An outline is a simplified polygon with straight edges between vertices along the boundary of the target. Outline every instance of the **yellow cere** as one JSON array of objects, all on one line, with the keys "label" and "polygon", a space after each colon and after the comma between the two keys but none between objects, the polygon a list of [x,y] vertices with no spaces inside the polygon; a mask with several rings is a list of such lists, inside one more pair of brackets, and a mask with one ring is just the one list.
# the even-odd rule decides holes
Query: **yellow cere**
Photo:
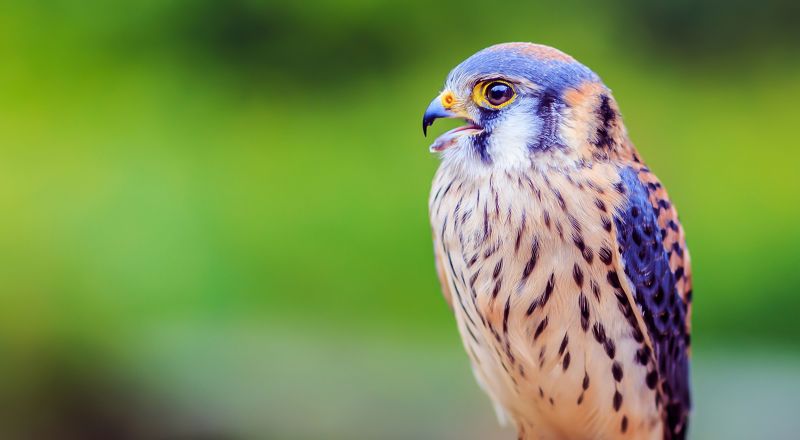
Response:
[{"label": "yellow cere", "polygon": [[[481,106],[493,109],[500,109],[512,103],[516,98],[516,90],[512,84],[503,80],[494,79],[480,82],[473,87],[473,98],[474,102]],[[486,91],[489,86],[498,83],[507,84],[514,92],[511,98],[507,101],[499,105],[493,105],[486,100]]]},{"label": "yellow cere", "polygon": [[455,98],[452,92],[451,91],[447,91],[441,94],[441,102],[443,106],[445,109],[449,109],[453,106],[455,102]]}]

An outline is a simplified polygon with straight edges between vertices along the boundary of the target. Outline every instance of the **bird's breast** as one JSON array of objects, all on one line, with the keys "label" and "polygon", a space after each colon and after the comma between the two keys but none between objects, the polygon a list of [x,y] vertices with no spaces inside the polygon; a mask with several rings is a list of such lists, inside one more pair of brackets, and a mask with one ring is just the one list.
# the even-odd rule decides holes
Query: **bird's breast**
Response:
[{"label": "bird's breast", "polygon": [[[453,306],[461,335],[479,379],[495,402],[505,409],[520,427],[526,423],[550,426],[554,435],[582,438],[583,432],[569,431],[577,419],[585,422],[583,430],[613,429],[618,434],[621,424],[651,431],[658,420],[651,415],[652,397],[633,390],[627,391],[629,402],[647,409],[622,412],[623,385],[616,377],[623,374],[644,381],[645,370],[627,366],[634,359],[636,347],[607,279],[617,249],[612,227],[614,212],[623,200],[613,185],[619,181],[617,170],[610,164],[568,170],[531,170],[517,173],[503,172],[467,177],[440,168],[429,201],[437,255],[445,262],[443,281],[452,290]],[[611,416],[597,418],[599,407]]]}]

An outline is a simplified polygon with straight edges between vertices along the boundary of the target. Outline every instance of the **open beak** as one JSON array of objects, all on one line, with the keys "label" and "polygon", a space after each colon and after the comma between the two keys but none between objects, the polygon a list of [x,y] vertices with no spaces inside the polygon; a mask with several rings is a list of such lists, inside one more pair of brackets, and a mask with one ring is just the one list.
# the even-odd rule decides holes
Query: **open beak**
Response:
[{"label": "open beak", "polygon": [[453,93],[446,91],[434,98],[424,113],[422,122],[423,134],[427,136],[427,128],[432,125],[435,120],[441,118],[463,118],[468,124],[448,131],[439,136],[430,147],[430,152],[441,152],[455,145],[458,138],[465,135],[472,135],[482,132],[482,127],[472,121],[466,113],[454,111],[454,102]]}]

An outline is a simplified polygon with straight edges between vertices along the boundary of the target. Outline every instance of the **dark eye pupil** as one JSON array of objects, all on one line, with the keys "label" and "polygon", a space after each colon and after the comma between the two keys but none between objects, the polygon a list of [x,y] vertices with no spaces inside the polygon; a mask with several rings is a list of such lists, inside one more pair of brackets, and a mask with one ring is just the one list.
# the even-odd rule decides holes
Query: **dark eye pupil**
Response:
[{"label": "dark eye pupil", "polygon": [[513,89],[509,86],[503,83],[498,83],[491,84],[487,87],[486,98],[489,103],[496,106],[500,105],[506,102],[513,97]]}]

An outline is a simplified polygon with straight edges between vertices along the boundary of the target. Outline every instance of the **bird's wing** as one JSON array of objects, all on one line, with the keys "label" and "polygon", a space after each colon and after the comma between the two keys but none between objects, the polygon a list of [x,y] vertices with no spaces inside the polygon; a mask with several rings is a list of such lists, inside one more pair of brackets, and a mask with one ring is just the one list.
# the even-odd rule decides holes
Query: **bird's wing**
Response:
[{"label": "bird's wing", "polygon": [[692,295],[691,269],[689,252],[686,244],[684,230],[678,218],[677,210],[672,204],[665,189],[655,175],[645,167],[641,167],[637,170],[639,179],[648,191],[648,198],[657,218],[662,237],[662,244],[667,253],[669,264],[675,280],[677,290],[680,297],[686,305],[687,309],[686,319],[687,335],[690,328],[690,319]]},{"label": "bird's wing", "polygon": [[619,268],[627,277],[620,276],[620,281],[637,306],[638,318],[633,319],[644,323],[653,358],[658,375],[648,375],[648,385],[657,385],[664,410],[665,429],[669,430],[668,438],[673,440],[684,439],[690,406],[689,371],[689,304],[691,297],[691,283],[689,277],[689,260],[682,229],[678,222],[677,215],[660,183],[645,166],[625,167],[620,172],[623,184],[620,188],[626,201],[616,213],[614,221],[617,239],[620,249]]}]

